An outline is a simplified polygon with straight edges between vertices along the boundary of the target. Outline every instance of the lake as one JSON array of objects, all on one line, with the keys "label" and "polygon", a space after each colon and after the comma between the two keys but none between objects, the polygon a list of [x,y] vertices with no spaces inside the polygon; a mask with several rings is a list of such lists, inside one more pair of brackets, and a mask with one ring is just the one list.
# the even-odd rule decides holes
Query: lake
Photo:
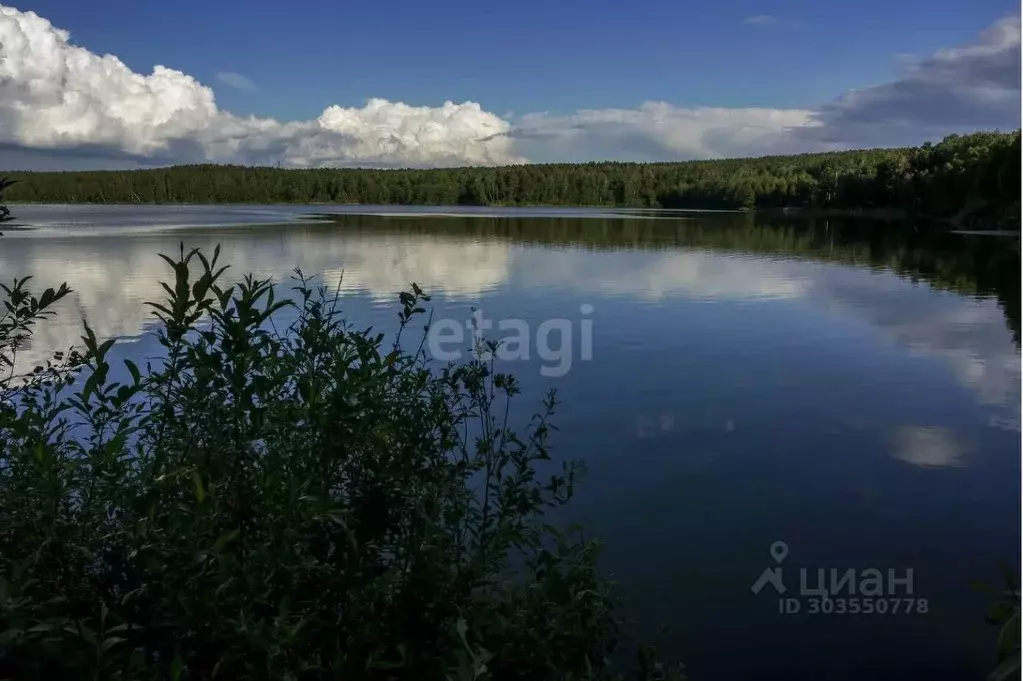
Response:
[{"label": "lake", "polygon": [[[492,339],[511,328],[526,328],[526,346],[504,365],[523,383],[515,417],[528,418],[547,389],[559,390],[555,455],[585,460],[588,470],[569,517],[605,542],[604,566],[620,584],[635,639],[659,643],[666,658],[685,661],[692,679],[980,679],[993,667],[996,629],[983,620],[990,599],[969,586],[972,579],[998,583],[1000,560],[1020,569],[1020,239],[932,232],[864,222],[771,220],[750,215],[601,210],[284,206],[17,206],[0,242],[0,278],[33,275],[37,287],[67,281],[75,290],[56,318],[42,325],[22,362],[31,363],[77,341],[84,316],[101,337],[117,337],[114,360],[157,356],[146,301],[159,300],[168,271],[156,253],[221,244],[232,273],[274,276],[285,291],[294,266],[341,290],[347,315],[356,325],[395,328],[398,293],[414,281],[432,295],[435,318],[463,328],[473,309],[493,323]],[[869,611],[835,595],[828,611],[813,599],[819,571],[884,576]],[[337,213],[329,222],[308,219],[317,212]]]}]

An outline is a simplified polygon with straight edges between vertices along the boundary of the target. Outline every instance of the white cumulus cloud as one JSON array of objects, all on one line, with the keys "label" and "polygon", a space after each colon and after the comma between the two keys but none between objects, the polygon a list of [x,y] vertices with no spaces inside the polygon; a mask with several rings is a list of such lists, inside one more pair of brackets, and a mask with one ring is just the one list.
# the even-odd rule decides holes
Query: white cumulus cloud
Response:
[{"label": "white cumulus cloud", "polygon": [[[217,108],[213,91],[181,71],[157,65],[149,76],[135,73],[115,56],[95,54],[70,42],[70,34],[36,14],[0,5],[0,142],[36,149],[63,149],[109,156],[119,154],[149,158],[156,162],[226,161],[256,163],[281,162],[300,167],[324,165],[451,165],[516,163],[523,160],[512,151],[512,142],[502,136],[511,125],[472,102],[457,104],[447,102],[441,107],[415,107],[374,98],[361,108],[328,107],[317,120],[285,124],[269,118],[238,117]],[[220,80],[238,87],[249,82],[237,74],[220,74]]]},{"label": "white cumulus cloud", "polygon": [[30,147],[54,148],[85,145],[114,146],[130,154],[149,155],[165,148],[169,140],[188,136],[207,125],[217,112],[212,91],[180,71],[156,66],[150,76],[137,75],[113,55],[100,56],[70,44],[68,32],[53,27],[50,22],[33,13],[0,6],[0,133],[4,140]]}]

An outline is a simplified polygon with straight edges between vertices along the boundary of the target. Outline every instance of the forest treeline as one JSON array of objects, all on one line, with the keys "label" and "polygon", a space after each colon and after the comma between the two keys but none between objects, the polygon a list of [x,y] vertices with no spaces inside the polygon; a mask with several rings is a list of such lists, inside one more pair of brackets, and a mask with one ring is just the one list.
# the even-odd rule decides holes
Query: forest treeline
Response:
[{"label": "forest treeline", "polygon": [[610,205],[624,207],[715,209],[825,208],[846,209],[892,208],[916,216],[947,217],[987,211],[1018,218],[1020,178],[1020,135],[1019,131],[950,135],[938,144],[910,148],[876,149],[754,158],[666,163],[620,163],[553,164],[443,169],[290,169],[220,165],[191,165],[147,170],[13,173],[20,182],[9,190],[10,201],[68,203],[316,203],[442,205]]}]

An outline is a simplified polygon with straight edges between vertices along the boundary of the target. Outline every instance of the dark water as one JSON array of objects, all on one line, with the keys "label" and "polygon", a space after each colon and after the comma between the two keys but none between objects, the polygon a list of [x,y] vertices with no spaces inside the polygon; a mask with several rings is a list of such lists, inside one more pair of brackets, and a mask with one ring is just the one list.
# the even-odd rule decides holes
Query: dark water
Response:
[{"label": "dark water", "polygon": [[[529,328],[529,357],[506,364],[524,383],[517,414],[527,417],[549,386],[560,392],[556,454],[585,460],[589,470],[572,514],[606,542],[605,565],[621,584],[636,637],[661,644],[666,657],[684,660],[693,679],[833,679],[982,679],[994,661],[995,628],[983,622],[988,599],[968,586],[970,580],[998,581],[1000,560],[1020,566],[1020,262],[1018,238],[924,233],[858,223],[761,223],[748,216],[555,211],[353,209],[330,224],[293,220],[317,207],[16,207],[25,229],[8,229],[0,242],[0,278],[32,274],[40,285],[68,281],[77,291],[58,319],[41,328],[28,361],[77,340],[83,315],[101,336],[120,336],[115,352],[136,359],[157,354],[143,301],[160,299],[165,270],[155,253],[220,243],[233,270],[285,278],[296,265],[341,287],[349,316],[360,325],[394,326],[397,292],[413,280],[433,294],[437,317],[463,324],[474,306],[492,321],[519,319]],[[814,589],[818,570],[880,570],[885,613],[853,613],[849,593],[832,596],[847,612],[812,612],[814,595],[801,593],[800,571]],[[769,584],[757,594],[750,589],[766,568],[782,567],[784,596]],[[913,570],[912,591],[887,581],[890,569],[900,579]],[[800,613],[780,614],[781,597],[798,600]],[[583,356],[591,328],[592,358]]]}]

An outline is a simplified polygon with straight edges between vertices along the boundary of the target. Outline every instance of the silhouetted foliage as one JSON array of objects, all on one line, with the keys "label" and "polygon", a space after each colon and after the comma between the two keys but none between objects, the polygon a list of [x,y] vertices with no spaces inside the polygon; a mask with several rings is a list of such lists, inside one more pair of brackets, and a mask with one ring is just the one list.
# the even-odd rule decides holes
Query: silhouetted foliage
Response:
[{"label": "silhouetted foliage", "polygon": [[25,173],[27,181],[12,193],[11,200],[68,203],[318,203],[434,205],[603,205],[692,209],[760,209],[790,207],[833,209],[893,208],[919,215],[949,217],[991,211],[1019,223],[1020,138],[1018,133],[980,132],[964,136],[950,135],[938,144],[912,148],[867,150],[678,163],[613,163],[559,164],[419,170],[323,169],[293,170],[276,168],[202,165],[128,171]]},{"label": "silhouetted foliage", "polygon": [[1003,568],[1003,585],[999,590],[984,583],[976,583],[975,587],[992,594],[999,599],[989,609],[987,616],[988,622],[999,627],[996,648],[996,668],[988,675],[988,681],[1008,681],[1021,678],[1021,596],[1019,574],[1007,568]]}]

